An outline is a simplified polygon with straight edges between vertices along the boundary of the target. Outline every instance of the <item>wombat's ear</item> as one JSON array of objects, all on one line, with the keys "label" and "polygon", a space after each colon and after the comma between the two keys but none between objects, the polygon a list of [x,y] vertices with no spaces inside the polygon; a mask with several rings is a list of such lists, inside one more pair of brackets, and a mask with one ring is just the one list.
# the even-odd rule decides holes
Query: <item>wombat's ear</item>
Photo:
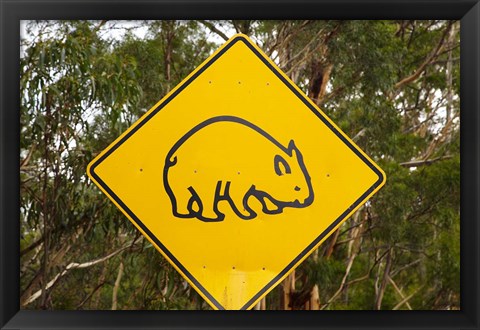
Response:
[{"label": "wombat's ear", "polygon": [[293,151],[294,151],[298,150],[296,146],[295,145],[293,138],[292,140],[290,140],[288,147],[288,151],[290,151],[290,154],[293,155]]},{"label": "wombat's ear", "polygon": [[291,173],[291,169],[288,163],[283,157],[279,155],[275,155],[274,160],[274,168],[277,175],[280,176]]}]

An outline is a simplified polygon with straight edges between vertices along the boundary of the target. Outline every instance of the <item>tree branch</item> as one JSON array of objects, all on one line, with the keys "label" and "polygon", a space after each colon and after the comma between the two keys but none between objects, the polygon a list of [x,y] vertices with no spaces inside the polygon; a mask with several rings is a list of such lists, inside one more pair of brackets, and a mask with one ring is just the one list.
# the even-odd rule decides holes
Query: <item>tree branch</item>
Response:
[{"label": "tree branch", "polygon": [[117,302],[118,290],[120,286],[120,282],[123,274],[124,267],[123,262],[120,262],[120,263],[116,280],[114,286],[112,294],[112,306],[111,310],[117,310]]},{"label": "tree branch", "polygon": [[437,45],[434,50],[425,60],[413,74],[407,77],[406,77],[394,85],[395,89],[397,89],[417,79],[421,74],[424,70],[427,65],[429,65],[441,50],[443,48],[446,37],[450,30],[452,26],[452,22],[449,22],[447,27],[443,33]]},{"label": "tree branch", "polygon": [[382,281],[380,285],[379,291],[376,297],[375,302],[375,310],[380,310],[381,308],[383,298],[386,288],[387,284],[387,280],[389,277],[390,270],[392,262],[392,251],[391,247],[388,251],[386,263],[383,276]]},{"label": "tree branch", "polygon": [[33,145],[29,150],[25,158],[21,161],[20,168],[21,170],[28,165],[28,164],[30,160],[32,155],[36,148],[36,145]]},{"label": "tree branch", "polygon": [[217,28],[216,28],[214,24],[208,21],[204,20],[199,20],[199,22],[205,26],[211,31],[215,33],[225,40],[226,41],[229,39],[227,35]]},{"label": "tree branch", "polygon": [[[346,282],[351,270],[353,263],[356,258],[359,251],[359,245],[361,244],[356,244],[354,249],[349,254],[349,258],[345,272],[338,289],[334,294],[327,302],[323,307],[322,309],[327,306],[337,298],[343,291],[346,286]],[[355,239],[359,240],[361,239],[362,231],[362,226],[359,226],[359,227],[355,234]],[[361,213],[359,209],[356,214],[357,216]]]},{"label": "tree branch", "polygon": [[107,20],[101,20],[97,26],[95,28],[94,26],[93,32],[97,32],[101,27],[107,23]]},{"label": "tree branch", "polygon": [[400,163],[399,165],[405,167],[411,168],[412,167],[417,167],[425,165],[430,165],[433,163],[443,160],[447,159],[451,159],[453,157],[446,155],[448,156],[444,156],[432,159],[422,160],[415,160],[407,162]]},{"label": "tree branch", "polygon": [[406,297],[395,306],[394,306],[392,310],[398,310],[402,305],[406,303],[408,304],[408,301],[424,286],[421,286],[411,294],[410,295]]},{"label": "tree branch", "polygon": [[[59,273],[49,282],[45,286],[45,291],[52,287],[55,283],[67,274],[70,270],[75,269],[87,268],[103,262],[111,258],[129,248],[130,248],[130,244],[127,245],[115,251],[108,255],[98,259],[83,263],[79,263],[73,262],[67,265],[63,271]],[[37,299],[42,295],[42,289],[40,289],[23,302],[22,306],[25,306],[31,303]]]},{"label": "tree branch", "polygon": [[32,244],[20,251],[20,257],[21,257],[30,252],[42,244],[43,244],[44,240],[43,234],[42,237],[34,242]]},{"label": "tree branch", "polygon": [[424,259],[425,258],[420,258],[396,270],[391,272],[390,275],[390,277],[393,277],[405,269],[406,269],[419,263],[423,261]]},{"label": "tree branch", "polygon": [[78,310],[83,307],[84,304],[93,297],[93,295],[107,282],[103,281],[102,281],[93,289],[91,293],[87,295],[87,297],[83,300],[82,301],[76,308]]},{"label": "tree branch", "polygon": [[[405,300],[405,297],[401,290],[396,284],[390,276],[388,276],[388,281],[389,281],[400,296],[402,299],[401,303],[402,302],[404,302],[409,310],[412,310],[412,308],[408,302],[408,300]],[[399,307],[402,305],[398,305],[395,307]]]}]

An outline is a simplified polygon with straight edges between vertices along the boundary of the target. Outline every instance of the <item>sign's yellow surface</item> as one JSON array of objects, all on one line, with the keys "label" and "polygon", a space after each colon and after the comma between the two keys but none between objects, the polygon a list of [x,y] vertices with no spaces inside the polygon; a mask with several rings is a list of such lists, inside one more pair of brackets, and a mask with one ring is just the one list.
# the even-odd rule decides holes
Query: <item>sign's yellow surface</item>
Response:
[{"label": "sign's yellow surface", "polygon": [[289,80],[263,52],[244,35],[235,35],[89,164],[88,175],[214,309],[250,309],[294,269],[358,208],[384,184],[385,176],[382,170],[366,155]]}]

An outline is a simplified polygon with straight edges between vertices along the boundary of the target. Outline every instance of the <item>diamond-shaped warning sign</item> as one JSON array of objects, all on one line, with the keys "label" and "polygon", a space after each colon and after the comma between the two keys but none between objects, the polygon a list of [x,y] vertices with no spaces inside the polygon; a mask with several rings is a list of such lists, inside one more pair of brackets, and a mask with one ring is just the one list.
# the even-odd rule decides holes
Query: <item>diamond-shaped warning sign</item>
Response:
[{"label": "diamond-shaped warning sign", "polygon": [[250,309],[297,266],[350,215],[384,184],[385,176],[382,170],[365,154],[290,81],[263,52],[244,35],[235,35],[90,163],[87,174],[214,309]]}]

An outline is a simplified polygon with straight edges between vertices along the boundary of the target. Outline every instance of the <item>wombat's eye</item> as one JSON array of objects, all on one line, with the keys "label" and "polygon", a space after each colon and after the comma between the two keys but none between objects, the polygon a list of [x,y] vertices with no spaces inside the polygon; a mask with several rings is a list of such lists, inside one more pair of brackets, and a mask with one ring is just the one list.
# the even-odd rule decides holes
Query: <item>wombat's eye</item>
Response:
[{"label": "wombat's eye", "polygon": [[285,174],[289,174],[292,172],[291,171],[290,167],[287,162],[282,156],[278,155],[277,154],[274,158],[274,165],[275,171],[277,175],[281,176]]}]

